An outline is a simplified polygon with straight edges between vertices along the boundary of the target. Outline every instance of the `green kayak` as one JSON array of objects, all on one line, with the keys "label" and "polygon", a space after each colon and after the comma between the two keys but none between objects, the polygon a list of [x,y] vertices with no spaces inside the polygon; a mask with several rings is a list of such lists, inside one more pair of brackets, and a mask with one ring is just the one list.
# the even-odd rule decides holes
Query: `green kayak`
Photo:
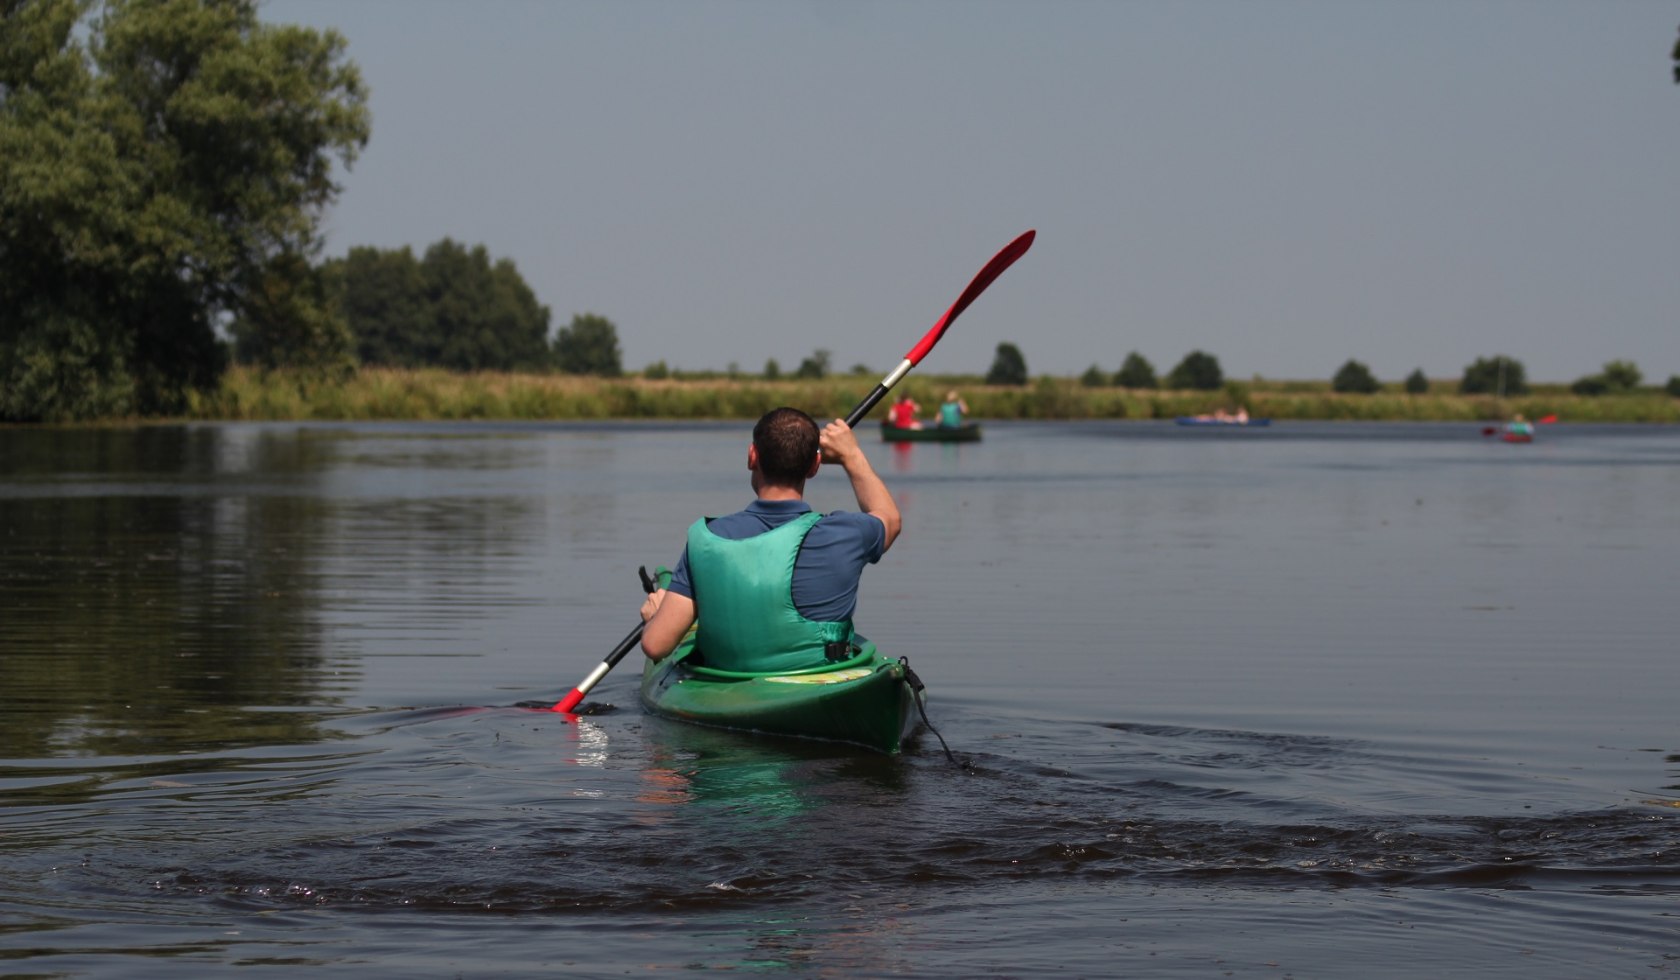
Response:
[{"label": "green kayak", "polygon": [[640,693],[641,704],[653,715],[689,723],[752,732],[850,743],[892,755],[900,751],[904,738],[913,726],[914,697],[902,663],[881,656],[872,642],[854,636],[854,655],[846,660],[786,674],[754,674],[714,670],[688,662],[694,652],[695,632],[691,632],[670,656],[645,664]]},{"label": "green kayak", "polygon": [[901,428],[883,420],[881,427],[883,442],[973,442],[981,440],[981,428],[979,424],[970,422],[958,427],[929,426],[921,428]]}]

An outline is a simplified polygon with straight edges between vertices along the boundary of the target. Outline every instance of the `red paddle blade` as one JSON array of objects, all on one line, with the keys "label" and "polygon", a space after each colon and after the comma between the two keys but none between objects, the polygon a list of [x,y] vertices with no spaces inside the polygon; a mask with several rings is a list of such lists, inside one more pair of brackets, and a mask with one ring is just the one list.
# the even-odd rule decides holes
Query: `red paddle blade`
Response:
[{"label": "red paddle blade", "polygon": [[570,713],[584,699],[584,693],[575,688],[554,705],[552,711]]},{"label": "red paddle blade", "polygon": [[1537,421],[1541,424],[1549,424],[1557,422],[1557,415],[1553,414],[1549,414],[1539,418]]},{"label": "red paddle blade", "polygon": [[1031,247],[1036,235],[1036,230],[1028,230],[1019,236],[991,259],[974,278],[956,301],[925,336],[907,353],[906,358],[912,366],[919,363],[936,344],[951,324],[982,292]]}]

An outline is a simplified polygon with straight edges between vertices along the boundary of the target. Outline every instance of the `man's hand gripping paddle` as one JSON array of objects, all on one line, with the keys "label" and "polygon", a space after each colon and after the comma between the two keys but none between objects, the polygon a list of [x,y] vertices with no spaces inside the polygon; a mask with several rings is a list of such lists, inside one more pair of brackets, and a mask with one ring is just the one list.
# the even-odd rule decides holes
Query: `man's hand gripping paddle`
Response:
[{"label": "man's hand gripping paddle", "polygon": [[[905,375],[925,358],[960,314],[1008,268],[1029,250],[1035,239],[1036,230],[1028,230],[1020,235],[994,256],[977,274],[948,310],[909,351],[899,365],[882,380],[845,418],[847,425],[854,428]],[[572,712],[591,689],[640,641],[645,624],[639,623],[587,677],[554,705],[553,711]],[[640,570],[646,592],[654,592],[655,586],[644,568]]]}]

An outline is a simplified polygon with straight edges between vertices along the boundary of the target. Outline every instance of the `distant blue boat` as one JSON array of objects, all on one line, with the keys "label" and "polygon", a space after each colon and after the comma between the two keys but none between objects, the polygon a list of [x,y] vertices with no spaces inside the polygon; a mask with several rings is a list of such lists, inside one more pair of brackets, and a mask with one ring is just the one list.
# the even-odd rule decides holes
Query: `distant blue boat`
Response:
[{"label": "distant blue boat", "polygon": [[1264,427],[1269,425],[1271,420],[1267,418],[1251,418],[1244,420],[1229,418],[1222,419],[1214,416],[1181,416],[1174,419],[1178,425],[1191,426],[1232,427]]}]

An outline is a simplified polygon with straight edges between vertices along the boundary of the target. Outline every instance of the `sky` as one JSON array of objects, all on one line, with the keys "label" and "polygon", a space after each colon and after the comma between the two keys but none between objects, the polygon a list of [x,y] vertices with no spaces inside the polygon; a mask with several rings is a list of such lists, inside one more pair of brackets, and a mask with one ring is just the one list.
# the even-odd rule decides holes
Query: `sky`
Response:
[{"label": "sky", "polygon": [[263,0],[263,20],[339,30],[371,93],[372,135],[325,220],[329,256],[359,245],[424,248],[446,236],[512,260],[561,328],[577,313],[598,313],[616,324],[627,371],[663,359],[672,369],[759,369],[772,357],[786,370],[823,348],[836,369],[890,370],[1001,246],[1031,227],[1037,244],[969,309],[922,365],[927,372],[985,372],[1000,341],[1017,344],[1033,373],[1076,375],[1094,363],[1111,372],[1137,350],[1163,374],[1193,349],[1216,355],[1227,378],[1326,379],[1351,357],[1389,381],[1415,370],[1450,380],[1478,357],[1506,354],[1524,363],[1530,381],[1573,381],[1613,359],[1633,360],[1653,383],[1680,373],[1680,92],[1670,62],[1680,8],[1668,0],[581,0]]}]

